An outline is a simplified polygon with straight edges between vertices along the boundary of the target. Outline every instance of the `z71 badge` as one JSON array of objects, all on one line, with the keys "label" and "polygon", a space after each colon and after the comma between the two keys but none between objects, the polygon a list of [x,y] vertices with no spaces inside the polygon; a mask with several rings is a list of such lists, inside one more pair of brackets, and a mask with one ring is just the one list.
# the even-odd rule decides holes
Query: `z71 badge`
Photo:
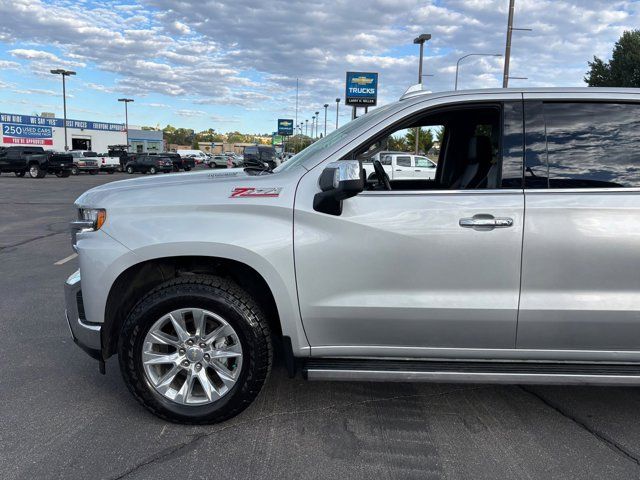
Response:
[{"label": "z71 badge", "polygon": [[282,187],[265,187],[261,188],[251,187],[235,187],[231,193],[230,198],[249,197],[279,197]]}]

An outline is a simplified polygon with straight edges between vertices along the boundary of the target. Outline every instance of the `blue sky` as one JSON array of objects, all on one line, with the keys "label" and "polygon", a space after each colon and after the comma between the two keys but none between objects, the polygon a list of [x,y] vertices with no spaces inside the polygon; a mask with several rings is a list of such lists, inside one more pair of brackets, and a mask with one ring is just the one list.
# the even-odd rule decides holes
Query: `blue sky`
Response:
[{"label": "blue sky", "polygon": [[[336,97],[343,97],[346,70],[379,71],[380,105],[394,100],[417,78],[417,48],[411,41],[418,33],[429,32],[434,36],[426,47],[425,72],[435,76],[424,78],[431,90],[452,90],[457,58],[472,51],[503,53],[508,0],[373,0],[366,2],[317,0],[313,2],[244,0],[207,2],[196,0],[110,0],[99,2],[80,0],[0,0],[0,112],[31,114],[50,111],[62,116],[61,79],[48,73],[51,68],[68,68],[77,72],[68,85],[68,114],[69,118],[123,122],[123,106],[116,101],[121,95],[136,99],[130,107],[130,123],[150,126],[171,124],[200,130],[210,128],[223,132],[238,130],[254,134],[274,131],[277,117],[294,117],[296,76],[300,79],[299,120],[308,119],[326,103],[331,104],[327,125],[333,129]],[[534,31],[514,33],[511,74],[529,79],[513,81],[512,86],[584,86],[582,79],[593,54],[606,58],[622,31],[640,26],[640,1],[593,0],[516,0],[515,24]],[[502,58],[469,58],[460,69],[460,88],[500,87]],[[342,124],[350,113],[342,107]]]}]

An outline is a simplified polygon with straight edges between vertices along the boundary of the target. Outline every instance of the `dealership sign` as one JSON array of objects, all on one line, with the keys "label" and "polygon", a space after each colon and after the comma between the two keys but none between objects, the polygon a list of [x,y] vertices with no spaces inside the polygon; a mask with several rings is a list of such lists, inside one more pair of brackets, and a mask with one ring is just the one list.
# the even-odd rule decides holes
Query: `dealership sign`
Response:
[{"label": "dealership sign", "polygon": [[278,129],[277,134],[280,135],[285,136],[289,136],[293,135],[293,123],[294,123],[292,119],[278,119]]},{"label": "dealership sign", "polygon": [[9,123],[2,123],[2,137],[3,143],[10,144],[33,145],[53,145],[52,133],[52,127]]},{"label": "dealership sign", "polygon": [[375,106],[377,102],[378,73],[366,72],[347,72],[346,77],[346,83],[345,104],[351,106]]},{"label": "dealership sign", "polygon": [[[0,113],[0,125],[2,129],[2,143],[7,144],[30,145],[53,145],[53,128],[64,128],[64,119],[12,114]],[[120,132],[124,131],[124,125],[120,124],[86,121],[67,119],[67,128],[116,132]]]}]

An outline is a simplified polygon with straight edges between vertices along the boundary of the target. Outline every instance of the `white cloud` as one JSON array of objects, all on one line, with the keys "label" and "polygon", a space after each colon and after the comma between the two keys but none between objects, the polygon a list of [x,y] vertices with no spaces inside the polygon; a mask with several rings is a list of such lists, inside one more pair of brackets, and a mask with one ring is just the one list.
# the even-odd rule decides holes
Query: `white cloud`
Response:
[{"label": "white cloud", "polygon": [[[271,0],[267,3],[250,0],[203,2],[199,0],[141,0],[125,4],[111,0],[78,8],[73,2],[60,0],[16,0],[0,3],[0,41],[11,46],[10,54],[42,76],[55,67],[79,69],[89,65],[107,73],[116,80],[88,82],[86,87],[103,92],[140,96],[155,94],[188,99],[189,105],[224,105],[263,110],[279,115],[285,107],[291,113],[296,76],[299,80],[301,116],[338,96],[343,96],[345,70],[366,69],[380,72],[381,101],[394,99],[416,80],[418,47],[411,40],[426,30],[434,35],[425,47],[425,72],[435,76],[424,78],[431,90],[453,89],[456,59],[470,52],[504,53],[507,0],[370,0],[364,9],[361,2]],[[583,85],[582,78],[593,55],[607,56],[622,30],[636,28],[640,21],[638,2],[619,0],[520,0],[516,3],[515,26],[533,28],[532,32],[514,31],[511,74],[530,78],[513,85]],[[467,88],[500,86],[502,59],[471,57],[460,66],[460,87]],[[211,114],[195,108],[184,108],[184,116],[209,119]],[[1,61],[0,68],[20,68],[18,62]]]},{"label": "white cloud", "polygon": [[10,61],[0,60],[0,69],[5,70],[15,70],[20,68],[20,64],[16,62]]},{"label": "white cloud", "polygon": [[178,116],[190,118],[193,117],[201,117],[206,115],[206,112],[201,110],[181,109],[180,109],[175,112]]}]

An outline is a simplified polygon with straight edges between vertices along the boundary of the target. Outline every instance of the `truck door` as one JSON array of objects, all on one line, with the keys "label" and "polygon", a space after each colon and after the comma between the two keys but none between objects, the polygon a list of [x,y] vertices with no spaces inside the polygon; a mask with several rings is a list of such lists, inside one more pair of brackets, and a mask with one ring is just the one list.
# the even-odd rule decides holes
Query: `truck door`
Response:
[{"label": "truck door", "polygon": [[407,179],[414,178],[414,168],[412,162],[412,157],[409,155],[396,155],[392,157],[394,163],[391,178],[395,180],[402,180]]},{"label": "truck door", "polygon": [[[299,300],[303,324],[314,355],[345,355],[422,356],[449,348],[514,349],[519,295],[524,202],[522,184],[522,101],[507,104],[469,105],[424,114],[421,126],[444,125],[447,144],[443,144],[437,180],[425,181],[420,190],[412,182],[391,180],[392,191],[369,190],[344,201],[340,216],[314,211],[313,202],[323,164],[303,176],[297,191],[294,216],[294,251]],[[389,132],[410,126],[401,123],[389,127]],[[362,138],[357,149],[367,150],[367,138]]]},{"label": "truck door", "polygon": [[640,103],[603,101],[586,94],[571,101],[539,98],[525,102],[526,143],[525,201],[526,209],[523,250],[522,289],[517,337],[517,348],[530,349],[620,351],[640,350],[640,250],[638,241],[640,234]]}]

